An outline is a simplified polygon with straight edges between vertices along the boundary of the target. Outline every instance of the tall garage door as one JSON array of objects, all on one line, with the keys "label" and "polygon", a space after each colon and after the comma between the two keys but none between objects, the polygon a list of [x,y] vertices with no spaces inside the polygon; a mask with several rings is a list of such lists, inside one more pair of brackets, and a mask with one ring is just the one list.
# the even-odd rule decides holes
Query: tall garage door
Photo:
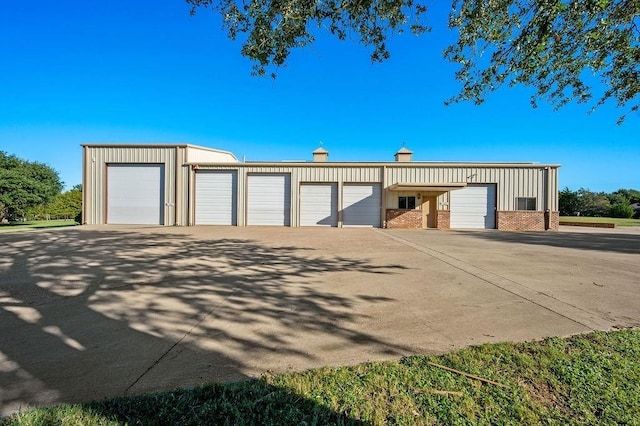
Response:
[{"label": "tall garage door", "polygon": [[337,203],[338,205],[337,184],[331,183],[325,184],[301,184],[300,189],[300,226],[329,226],[336,227],[338,224]]},{"label": "tall garage door", "polygon": [[227,171],[223,172],[197,172],[195,176],[195,225],[237,225],[237,172],[233,171]]},{"label": "tall garage door", "polygon": [[155,164],[143,165],[131,165],[112,164],[107,166],[107,224],[164,224],[164,211],[163,207],[164,201],[164,166]]},{"label": "tall garage door", "polygon": [[379,184],[344,184],[343,189],[343,226],[363,226],[380,227],[381,198],[381,192]]},{"label": "tall garage door", "polygon": [[470,184],[464,188],[451,191],[450,196],[450,227],[453,229],[457,228],[462,229],[466,228],[471,229],[491,229],[495,228],[496,224],[495,214],[496,210],[496,188],[495,184]]},{"label": "tall garage door", "polygon": [[289,175],[272,175],[249,175],[247,178],[247,225],[269,225],[290,226],[290,202],[291,198],[290,179]]}]

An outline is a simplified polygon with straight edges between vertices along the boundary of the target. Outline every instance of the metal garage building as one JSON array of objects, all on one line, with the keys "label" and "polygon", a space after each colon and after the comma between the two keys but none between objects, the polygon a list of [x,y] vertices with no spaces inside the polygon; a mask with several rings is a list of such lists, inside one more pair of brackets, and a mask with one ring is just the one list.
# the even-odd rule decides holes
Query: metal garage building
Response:
[{"label": "metal garage building", "polygon": [[412,161],[412,152],[404,147],[395,154],[395,162],[327,162],[328,152],[321,148],[313,152],[313,162],[240,162],[230,152],[184,144],[164,145],[120,144],[84,144],[83,149],[83,221],[88,224],[149,224],[153,225],[312,226],[343,227],[347,226],[457,229],[558,230],[558,165],[529,163],[465,163]]}]

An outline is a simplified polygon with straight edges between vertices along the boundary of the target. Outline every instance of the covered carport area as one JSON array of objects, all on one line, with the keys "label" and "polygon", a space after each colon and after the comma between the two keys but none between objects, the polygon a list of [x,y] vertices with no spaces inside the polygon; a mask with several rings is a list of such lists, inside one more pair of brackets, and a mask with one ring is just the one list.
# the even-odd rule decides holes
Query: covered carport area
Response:
[{"label": "covered carport area", "polygon": [[431,228],[449,229],[449,203],[451,191],[463,189],[468,185],[464,182],[446,183],[396,183],[387,187],[385,216],[387,228],[403,228],[426,229]]}]

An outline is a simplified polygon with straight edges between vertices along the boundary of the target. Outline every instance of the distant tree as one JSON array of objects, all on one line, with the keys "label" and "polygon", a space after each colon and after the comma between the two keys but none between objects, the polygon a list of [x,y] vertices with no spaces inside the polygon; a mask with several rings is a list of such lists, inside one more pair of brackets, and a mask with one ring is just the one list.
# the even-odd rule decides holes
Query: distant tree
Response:
[{"label": "distant tree", "polygon": [[630,204],[626,203],[618,203],[610,205],[608,212],[608,217],[619,218],[632,218],[634,214],[634,211]]},{"label": "distant tree", "polygon": [[595,193],[581,187],[578,192],[581,202],[582,215],[596,217],[605,217],[609,214],[610,203],[605,193],[603,192]]},{"label": "distant tree", "polygon": [[612,193],[612,195],[619,195],[624,197],[630,204],[639,203],[640,203],[640,191],[632,189],[620,189]]},{"label": "distant tree", "polygon": [[629,205],[631,204],[628,197],[626,193],[619,191],[615,191],[615,192],[607,194],[606,195],[607,198],[611,206],[620,204],[621,205]]},{"label": "distant tree", "polygon": [[71,218],[75,218],[82,208],[82,195],[81,191],[76,190],[72,190],[59,194],[50,205],[51,205],[52,214],[59,218],[63,218],[67,219]]},{"label": "distant tree", "polygon": [[62,185],[57,171],[45,164],[23,160],[13,155],[0,151],[0,220],[16,220],[23,217],[28,209],[51,200],[61,191]]},{"label": "distant tree", "polygon": [[572,191],[566,186],[562,191],[559,192],[559,211],[561,216],[572,216],[582,214],[582,207],[580,198],[578,192]]},{"label": "distant tree", "polygon": [[[559,108],[571,101],[581,103],[590,101],[593,96],[591,87],[594,81],[600,80],[605,88],[594,104],[594,108],[609,100],[626,109],[619,122],[631,111],[637,111],[640,106],[640,33],[639,26],[640,0],[453,0],[448,26],[457,33],[457,40],[443,53],[447,59],[461,66],[455,77],[463,84],[460,93],[449,101],[469,100],[478,104],[483,102],[488,93],[502,86],[526,85],[536,90],[530,100],[534,107],[541,98]],[[376,63],[390,57],[386,42],[390,36],[406,31],[421,34],[427,31],[426,1],[404,0],[325,0],[186,0],[194,15],[199,8],[209,8],[220,14],[229,38],[234,39],[240,34],[243,39],[241,53],[255,62],[254,73],[264,75],[268,69],[284,65],[292,49],[306,47],[313,43],[317,32],[326,31],[341,40],[356,39],[363,45],[372,49],[371,60]]]},{"label": "distant tree", "polygon": [[612,207],[621,204],[621,206],[616,208],[615,213],[611,213],[619,216],[613,216],[614,217],[622,217],[627,218],[632,217],[640,220],[640,191],[633,189],[620,189],[610,194],[610,200]]},{"label": "distant tree", "polygon": [[584,188],[574,191],[566,187],[559,192],[559,207],[560,215],[565,216],[577,215],[586,216],[596,216],[600,217],[604,216],[626,218],[635,217],[640,218],[640,209],[635,212],[632,204],[640,203],[640,191],[632,189],[620,189],[611,193],[606,193],[602,192],[596,193]]},{"label": "distant tree", "polygon": [[75,214],[74,219],[77,223],[82,224],[83,224],[82,209],[82,184],[78,184],[72,187],[72,191],[75,191],[75,196],[77,200],[77,203],[78,207]]},{"label": "distant tree", "polygon": [[27,210],[26,216],[30,219],[39,220],[62,219],[76,219],[80,215],[82,208],[82,193],[80,185],[76,185],[70,190],[55,196],[51,202],[34,206]]}]

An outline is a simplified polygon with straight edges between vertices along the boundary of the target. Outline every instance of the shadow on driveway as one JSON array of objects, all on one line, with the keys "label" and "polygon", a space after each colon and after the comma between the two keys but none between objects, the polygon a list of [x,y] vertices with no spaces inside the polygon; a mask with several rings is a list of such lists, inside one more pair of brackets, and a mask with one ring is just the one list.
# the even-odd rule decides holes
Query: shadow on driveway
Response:
[{"label": "shadow on driveway", "polygon": [[627,234],[620,232],[612,233],[564,232],[489,232],[467,231],[460,230],[455,233],[472,237],[499,242],[529,244],[534,245],[587,250],[615,252],[629,254],[640,254],[640,234]]},{"label": "shadow on driveway", "polygon": [[361,295],[343,295],[324,290],[323,281],[333,272],[352,271],[368,274],[391,274],[404,267],[397,265],[374,265],[364,260],[338,256],[319,256],[310,248],[291,246],[274,246],[249,239],[223,239],[201,238],[174,230],[147,231],[66,229],[54,232],[6,235],[1,237],[3,256],[0,261],[0,414],[14,411],[22,406],[79,401],[151,390],[161,390],[210,382],[236,380],[246,377],[247,361],[268,354],[299,359],[314,359],[317,355],[302,348],[298,339],[301,334],[331,339],[375,353],[396,355],[407,349],[383,342],[352,324],[358,319],[351,308],[358,302],[381,303],[391,299]]}]

